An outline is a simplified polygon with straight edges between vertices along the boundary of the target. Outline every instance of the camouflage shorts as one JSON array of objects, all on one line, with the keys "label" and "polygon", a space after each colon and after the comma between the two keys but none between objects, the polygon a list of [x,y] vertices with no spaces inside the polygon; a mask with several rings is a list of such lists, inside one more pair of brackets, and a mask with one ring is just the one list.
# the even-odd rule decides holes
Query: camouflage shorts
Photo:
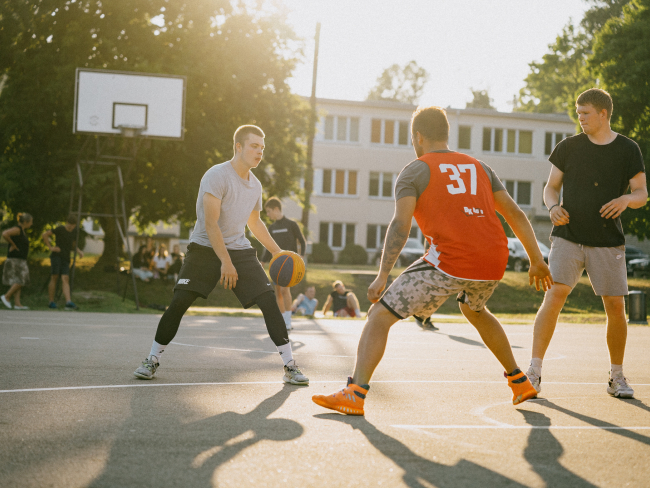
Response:
[{"label": "camouflage shorts", "polygon": [[29,269],[27,264],[27,260],[18,258],[7,258],[4,264],[3,268],[2,281],[3,285],[11,286],[15,284],[24,285],[29,284]]},{"label": "camouflage shorts", "polygon": [[406,318],[412,315],[417,315],[421,317],[428,317],[436,311],[446,300],[450,295],[457,295],[457,300],[468,305],[471,310],[476,311],[482,310],[499,283],[499,280],[489,281],[478,281],[466,280],[450,277],[420,258],[405,270],[391,285],[382,297],[381,302],[394,314],[400,318]]}]

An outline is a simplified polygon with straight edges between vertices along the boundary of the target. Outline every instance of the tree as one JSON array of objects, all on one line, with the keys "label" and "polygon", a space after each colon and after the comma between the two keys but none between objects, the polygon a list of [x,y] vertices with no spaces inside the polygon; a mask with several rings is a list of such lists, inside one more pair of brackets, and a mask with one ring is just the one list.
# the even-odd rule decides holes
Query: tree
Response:
[{"label": "tree", "polygon": [[[232,135],[237,126],[255,122],[267,133],[265,159],[255,172],[269,194],[282,196],[297,189],[303,166],[302,140],[307,130],[308,107],[304,101],[290,92],[287,82],[296,64],[295,36],[280,13],[266,9],[250,10],[238,2],[235,8],[226,0],[206,0],[201,2],[153,0],[92,0],[42,1],[15,0],[0,3],[0,76],[7,75],[0,97],[0,202],[12,210],[32,212],[38,226],[64,218],[68,210],[70,186],[75,175],[74,163],[84,138],[71,133],[76,67],[83,67],[183,75],[187,76],[185,135],[184,142],[152,141],[141,148],[136,164],[126,170],[127,211],[133,209],[140,225],[176,217],[186,222],[194,219],[196,193],[201,176],[209,166],[229,159],[232,154]],[[86,191],[88,208],[95,212],[112,211],[112,181],[100,178]],[[107,241],[112,243],[114,229],[110,219],[100,219]],[[106,245],[103,259],[114,263],[113,245]]]},{"label": "tree", "polygon": [[429,75],[425,69],[418,66],[416,61],[412,60],[401,68],[398,64],[394,64],[385,70],[377,80],[376,85],[369,93],[367,99],[370,100],[389,100],[413,104],[417,103],[424,89],[425,85],[429,79]]},{"label": "tree", "polygon": [[490,98],[487,90],[474,90],[472,87],[470,90],[473,96],[473,100],[466,103],[466,108],[475,108],[490,109],[497,110],[492,104],[494,100]]},{"label": "tree", "polygon": [[516,110],[521,111],[545,113],[572,113],[576,95],[588,88],[594,86],[594,77],[587,67],[587,60],[592,51],[593,37],[609,18],[620,17],[623,7],[630,0],[586,0],[593,5],[586,13],[578,28],[571,22],[564,27],[562,32],[549,47],[550,52],[544,55],[541,62],[533,62],[529,64],[531,71],[524,80],[525,85],[520,91]]},{"label": "tree", "polygon": [[[648,82],[650,78],[650,0],[634,0],[623,8],[623,16],[610,19],[595,36],[593,56],[589,60],[589,66],[601,81],[602,87],[610,93],[614,101],[612,124],[613,129],[635,140],[642,150],[646,164],[650,159],[650,86]],[[650,238],[650,209],[647,205],[637,210],[628,209],[622,215],[625,231],[640,238]]]}]

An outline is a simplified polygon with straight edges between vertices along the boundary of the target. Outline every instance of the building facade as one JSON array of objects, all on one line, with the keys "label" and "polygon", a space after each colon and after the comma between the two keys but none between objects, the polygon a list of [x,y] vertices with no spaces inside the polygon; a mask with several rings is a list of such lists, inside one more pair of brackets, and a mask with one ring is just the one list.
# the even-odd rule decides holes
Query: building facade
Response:
[{"label": "building facade", "polygon": [[[361,102],[318,99],[319,120],[313,153],[314,185],[312,200],[315,211],[310,214],[308,234],[311,242],[326,242],[335,251],[340,251],[348,242],[364,246],[371,257],[382,248],[383,240],[394,210],[394,187],[397,176],[404,166],[416,158],[410,138],[410,118],[416,106],[387,101],[369,101]],[[543,189],[551,169],[548,157],[556,144],[564,138],[575,133],[575,123],[565,114],[506,113],[485,109],[447,109],[450,128],[449,147],[481,160],[495,170],[511,195],[528,216],[539,240],[547,244],[552,225],[543,201]],[[302,210],[294,200],[286,199],[285,213],[289,218],[300,219]],[[414,223],[411,236],[422,236]]]}]

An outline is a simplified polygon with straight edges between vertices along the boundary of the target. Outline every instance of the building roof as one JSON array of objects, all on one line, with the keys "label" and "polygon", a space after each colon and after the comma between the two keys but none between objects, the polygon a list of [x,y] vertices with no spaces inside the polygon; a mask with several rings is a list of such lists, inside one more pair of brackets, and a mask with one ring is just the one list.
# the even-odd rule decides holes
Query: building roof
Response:
[{"label": "building roof", "polygon": [[[449,113],[455,112],[456,114],[473,115],[493,117],[503,117],[520,119],[539,120],[569,123],[573,122],[571,118],[565,113],[544,113],[522,112],[502,112],[491,109],[485,109],[473,108],[465,109],[446,107],[445,110]],[[414,111],[417,107],[417,105],[387,100],[374,100],[360,101],[320,98],[316,99],[317,104],[326,104],[355,106],[369,108],[392,109]]]}]

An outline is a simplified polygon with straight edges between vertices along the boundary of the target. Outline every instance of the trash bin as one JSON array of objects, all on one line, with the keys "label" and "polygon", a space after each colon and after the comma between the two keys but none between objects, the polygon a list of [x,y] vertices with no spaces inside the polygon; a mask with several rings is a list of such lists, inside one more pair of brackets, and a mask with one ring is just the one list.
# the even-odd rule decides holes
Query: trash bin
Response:
[{"label": "trash bin", "polygon": [[634,324],[648,324],[647,320],[645,295],[644,291],[629,291],[629,306],[628,308],[629,318],[628,322]]}]

